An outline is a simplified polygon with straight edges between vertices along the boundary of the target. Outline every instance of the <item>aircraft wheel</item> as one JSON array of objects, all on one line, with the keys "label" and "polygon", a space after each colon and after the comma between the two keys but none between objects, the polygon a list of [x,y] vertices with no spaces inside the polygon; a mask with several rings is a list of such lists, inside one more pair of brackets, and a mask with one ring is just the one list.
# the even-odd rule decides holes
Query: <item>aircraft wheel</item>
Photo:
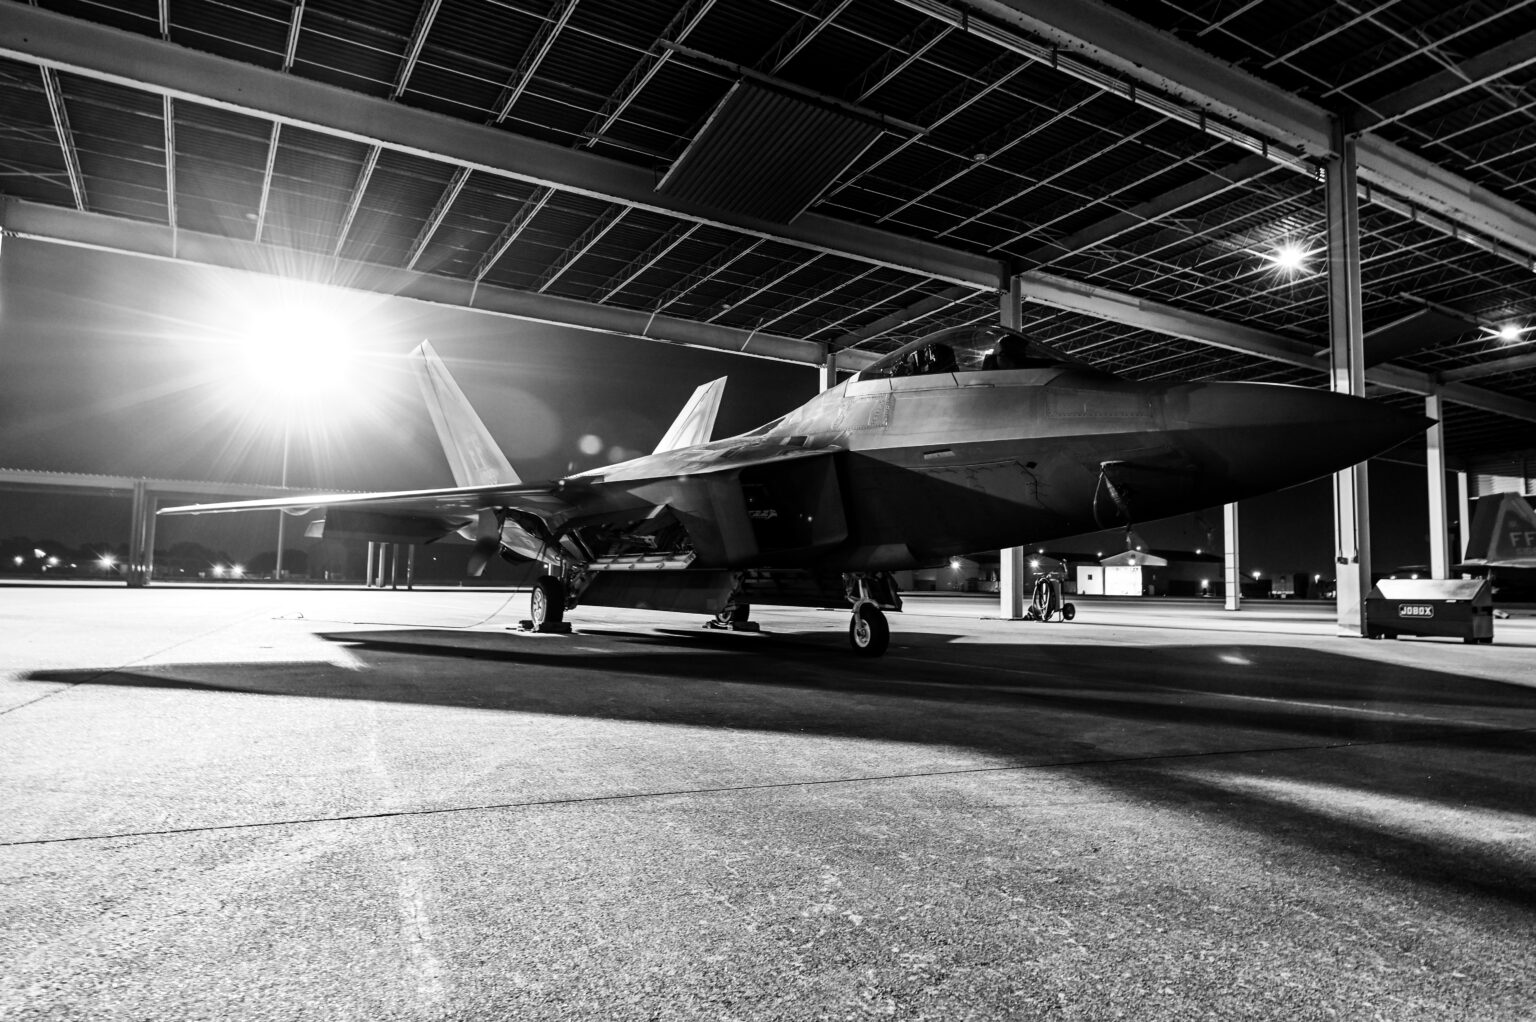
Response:
[{"label": "aircraft wheel", "polygon": [[864,604],[855,609],[849,628],[849,640],[854,651],[860,655],[872,657],[883,655],[889,644],[889,625],[883,612],[872,604]]},{"label": "aircraft wheel", "polygon": [[1061,614],[1064,621],[1072,621],[1075,617],[1076,612],[1075,605],[1071,603],[1064,603],[1061,610]]},{"label": "aircraft wheel", "polygon": [[530,616],[535,630],[542,632],[562,623],[565,606],[565,585],[557,578],[550,575],[543,575],[535,582],[530,597]]}]

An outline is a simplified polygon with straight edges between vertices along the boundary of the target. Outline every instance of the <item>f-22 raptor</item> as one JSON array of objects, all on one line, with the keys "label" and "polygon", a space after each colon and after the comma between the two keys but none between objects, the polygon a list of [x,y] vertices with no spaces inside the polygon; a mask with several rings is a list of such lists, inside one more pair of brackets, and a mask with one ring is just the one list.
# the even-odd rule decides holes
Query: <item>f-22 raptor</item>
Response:
[{"label": "f-22 raptor", "polygon": [[168,508],[167,515],[280,508],[295,513],[324,508],[308,535],[419,543],[457,534],[475,543],[470,569],[478,574],[492,556],[546,565],[532,590],[529,616],[537,629],[557,630],[567,612],[581,604],[714,614],[711,624],[749,630],[751,604],[851,605],[850,644],[858,654],[881,655],[890,641],[886,613],[902,606],[891,572],[943,564],[954,555],[1005,548],[1184,513],[1288,487],[1363,461],[1421,432],[1429,421],[1359,398],[1289,386],[1245,383],[1139,383],[1107,374],[1030,337],[997,327],[958,327],[913,341],[772,422],[732,438],[710,441],[724,379],[701,386],[651,455],[538,483],[520,479],[427,342],[411,354],[457,485],[443,489],[311,496]]}]

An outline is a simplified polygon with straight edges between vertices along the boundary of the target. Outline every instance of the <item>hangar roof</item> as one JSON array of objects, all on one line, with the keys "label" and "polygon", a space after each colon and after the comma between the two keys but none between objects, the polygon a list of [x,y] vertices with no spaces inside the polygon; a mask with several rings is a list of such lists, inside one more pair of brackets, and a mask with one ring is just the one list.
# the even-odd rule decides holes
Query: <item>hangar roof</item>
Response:
[{"label": "hangar roof", "polygon": [[[828,350],[853,369],[925,332],[998,318],[998,280],[1022,271],[1023,328],[1092,364],[1135,379],[1260,380],[1326,386],[1328,317],[1322,160],[1340,144],[1329,128],[1340,111],[1359,155],[1363,309],[1370,379],[1390,402],[1412,406],[1430,389],[1446,397],[1447,446],[1463,460],[1536,446],[1536,10],[1534,0],[1135,0],[359,0],[0,0],[0,181],[7,232],[188,259],[293,272],[496,312],[814,363]],[[1272,256],[1285,243],[1306,253],[1301,270],[1279,270]]]}]

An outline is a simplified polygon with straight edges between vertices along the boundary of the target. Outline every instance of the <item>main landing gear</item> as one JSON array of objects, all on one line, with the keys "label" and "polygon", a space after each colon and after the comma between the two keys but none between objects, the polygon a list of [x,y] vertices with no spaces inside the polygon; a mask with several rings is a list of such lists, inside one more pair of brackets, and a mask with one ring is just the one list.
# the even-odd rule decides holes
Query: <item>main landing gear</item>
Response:
[{"label": "main landing gear", "polygon": [[530,595],[530,623],[533,631],[544,633],[564,633],[570,630],[569,624],[564,622],[568,591],[564,582],[556,576],[545,574],[535,582]]},{"label": "main landing gear", "polygon": [[725,607],[712,619],[705,623],[705,628],[757,633],[761,630],[760,623],[749,621],[751,606],[744,603],[733,603]]}]

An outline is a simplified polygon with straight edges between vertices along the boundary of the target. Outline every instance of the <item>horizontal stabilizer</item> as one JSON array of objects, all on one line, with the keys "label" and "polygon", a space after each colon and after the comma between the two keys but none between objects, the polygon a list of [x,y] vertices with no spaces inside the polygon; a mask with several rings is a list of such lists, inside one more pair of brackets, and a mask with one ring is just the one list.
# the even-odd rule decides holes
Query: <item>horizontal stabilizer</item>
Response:
[{"label": "horizontal stabilizer", "polygon": [[429,342],[425,341],[412,352],[412,364],[421,387],[428,409],[450,465],[455,482],[461,487],[519,483],[520,479]]},{"label": "horizontal stabilizer", "polygon": [[712,436],[724,386],[727,378],[722,377],[697,388],[653,453],[658,454],[707,443]]},{"label": "horizontal stabilizer", "polygon": [[1472,520],[1464,562],[1509,567],[1536,567],[1536,516],[1527,500],[1517,493],[1505,493],[1481,498]]}]

